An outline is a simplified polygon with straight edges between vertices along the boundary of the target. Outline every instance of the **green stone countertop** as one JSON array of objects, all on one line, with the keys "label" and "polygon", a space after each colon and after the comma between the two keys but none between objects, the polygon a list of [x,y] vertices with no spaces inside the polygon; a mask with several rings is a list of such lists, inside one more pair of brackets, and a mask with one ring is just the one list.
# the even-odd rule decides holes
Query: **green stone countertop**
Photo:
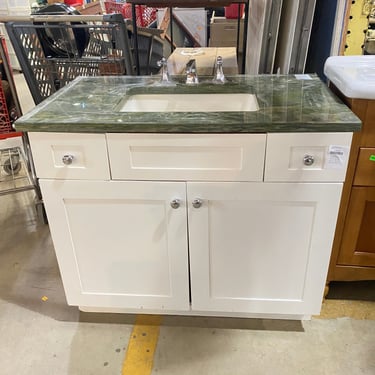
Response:
[{"label": "green stone countertop", "polygon": [[[160,86],[159,76],[137,77],[132,76],[110,77],[80,77],[47,99],[28,113],[16,121],[16,129],[22,131],[69,132],[89,132],[94,133],[113,132],[162,133],[243,133],[266,132],[349,132],[361,130],[361,122],[315,75],[287,76],[266,75],[252,76],[240,75],[226,78],[230,81],[223,85],[214,85],[200,76],[200,84],[192,86],[179,83],[174,86]],[[144,112],[130,113],[117,111],[127,96],[142,93],[212,93],[222,93],[240,92],[256,94],[259,110],[255,112]],[[182,80],[183,76],[173,78]]]}]

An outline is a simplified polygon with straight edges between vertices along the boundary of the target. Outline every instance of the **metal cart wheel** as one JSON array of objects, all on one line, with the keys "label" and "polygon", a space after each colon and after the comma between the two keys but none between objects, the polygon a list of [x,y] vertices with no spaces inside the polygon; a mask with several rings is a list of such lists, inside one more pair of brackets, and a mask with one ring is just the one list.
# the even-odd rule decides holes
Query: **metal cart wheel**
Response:
[{"label": "metal cart wheel", "polygon": [[4,162],[3,169],[8,175],[14,175],[19,173],[21,169],[22,166],[20,162],[19,157],[18,155],[12,155],[11,158],[8,159]]}]

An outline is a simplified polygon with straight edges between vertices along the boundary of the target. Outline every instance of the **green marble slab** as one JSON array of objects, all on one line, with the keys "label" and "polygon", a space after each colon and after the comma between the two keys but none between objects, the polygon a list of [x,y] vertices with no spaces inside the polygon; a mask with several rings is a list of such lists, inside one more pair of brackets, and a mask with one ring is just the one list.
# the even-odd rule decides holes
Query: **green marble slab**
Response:
[{"label": "green marble slab", "polygon": [[[229,82],[223,85],[214,85],[202,76],[198,86],[185,85],[182,77],[174,77],[176,86],[161,86],[158,76],[136,77],[131,76],[111,77],[80,77],[47,99],[15,122],[16,129],[22,131],[75,132],[88,132],[93,133],[114,132],[159,133],[234,133],[279,132],[349,132],[361,130],[361,122],[327,87],[320,79],[313,75],[308,79],[298,79],[294,76],[261,75],[257,76],[238,75],[228,78]],[[254,93],[258,99],[259,111],[253,112],[140,112],[135,113],[119,112],[118,109],[128,96],[141,93],[212,93]]]}]

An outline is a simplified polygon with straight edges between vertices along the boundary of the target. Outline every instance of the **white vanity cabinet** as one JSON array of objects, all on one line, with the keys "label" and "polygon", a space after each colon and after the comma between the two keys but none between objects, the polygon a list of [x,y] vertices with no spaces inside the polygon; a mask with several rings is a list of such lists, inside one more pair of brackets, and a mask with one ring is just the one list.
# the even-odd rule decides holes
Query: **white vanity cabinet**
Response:
[{"label": "white vanity cabinet", "polygon": [[341,183],[307,184],[286,183],[268,184],[243,183],[189,183],[188,188],[188,197],[200,197],[203,203],[198,210],[189,205],[189,241],[191,273],[192,309],[203,311],[281,314],[303,314],[319,313],[333,235],[332,231],[335,225],[341,190]]},{"label": "white vanity cabinet", "polygon": [[[254,316],[296,318],[319,313],[347,160],[345,153],[351,142],[351,133],[266,134],[82,134],[29,133],[30,141],[68,302],[88,311],[160,312],[190,315]],[[99,158],[90,142],[96,142],[103,156]],[[94,173],[96,162],[101,173]]]},{"label": "white vanity cabinet", "polygon": [[[41,180],[40,183],[45,203],[68,302],[72,305],[116,308],[189,310],[187,224],[185,200],[185,184],[180,182],[133,182]],[[180,209],[173,209],[169,203],[173,199],[180,199]]]}]

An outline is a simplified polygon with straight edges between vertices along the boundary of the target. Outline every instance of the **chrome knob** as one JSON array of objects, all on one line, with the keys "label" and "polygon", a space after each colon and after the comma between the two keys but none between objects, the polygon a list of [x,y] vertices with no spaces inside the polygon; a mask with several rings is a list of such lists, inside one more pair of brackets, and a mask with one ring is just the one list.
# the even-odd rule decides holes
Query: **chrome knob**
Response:
[{"label": "chrome knob", "polygon": [[310,155],[305,155],[303,159],[303,163],[307,166],[309,166],[313,165],[315,160],[314,161],[314,156]]},{"label": "chrome knob", "polygon": [[174,209],[176,209],[180,207],[180,200],[178,199],[174,199],[170,202],[170,206]]},{"label": "chrome knob", "polygon": [[194,208],[199,208],[201,207],[203,202],[202,201],[201,199],[197,198],[193,200],[192,204]]},{"label": "chrome knob", "polygon": [[71,155],[67,154],[68,155],[64,155],[62,158],[62,160],[63,164],[68,165],[72,164],[74,157],[75,156]]}]

